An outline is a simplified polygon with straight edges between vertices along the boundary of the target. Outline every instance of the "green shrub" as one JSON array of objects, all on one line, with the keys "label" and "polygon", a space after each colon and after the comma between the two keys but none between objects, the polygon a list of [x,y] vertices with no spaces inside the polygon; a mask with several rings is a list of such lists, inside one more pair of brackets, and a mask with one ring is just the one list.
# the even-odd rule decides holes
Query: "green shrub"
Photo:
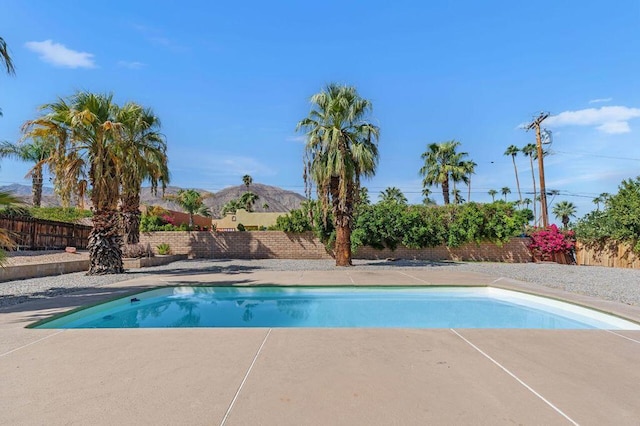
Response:
[{"label": "green shrub", "polygon": [[29,210],[32,217],[45,220],[59,221],[61,222],[74,223],[83,218],[89,218],[93,216],[92,212],[89,210],[85,210],[73,207],[69,208],[57,207],[31,207]]},{"label": "green shrub", "polygon": [[245,226],[241,223],[240,222],[237,226],[237,230],[241,232],[247,231],[246,230]]}]

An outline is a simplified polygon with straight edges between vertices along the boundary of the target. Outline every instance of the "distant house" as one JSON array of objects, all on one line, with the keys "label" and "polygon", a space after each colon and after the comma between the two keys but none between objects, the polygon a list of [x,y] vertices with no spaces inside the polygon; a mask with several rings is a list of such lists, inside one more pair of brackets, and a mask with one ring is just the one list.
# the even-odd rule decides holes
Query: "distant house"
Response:
[{"label": "distant house", "polygon": [[213,224],[219,232],[230,231],[237,231],[238,225],[242,224],[246,230],[257,230],[275,225],[278,217],[287,213],[281,212],[248,212],[243,209],[239,209],[234,213],[228,213],[223,219],[212,219]]},{"label": "distant house", "polygon": [[[162,208],[171,219],[171,223],[176,226],[184,224],[189,225],[189,214],[183,212],[172,210]],[[194,225],[200,228],[205,229],[211,229],[211,218],[203,216],[197,215],[193,215]],[[144,205],[140,205],[140,211],[144,214],[146,214],[150,207]]]}]

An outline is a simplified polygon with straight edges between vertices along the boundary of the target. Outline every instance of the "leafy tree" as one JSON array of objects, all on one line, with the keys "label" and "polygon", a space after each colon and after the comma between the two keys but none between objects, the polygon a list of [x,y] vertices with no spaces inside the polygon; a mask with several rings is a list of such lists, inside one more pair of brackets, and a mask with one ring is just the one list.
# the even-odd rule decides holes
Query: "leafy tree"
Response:
[{"label": "leafy tree", "polygon": [[511,193],[511,192],[510,188],[506,187],[504,187],[501,189],[501,193],[504,197],[504,200],[506,203],[507,199],[507,195]]},{"label": "leafy tree", "polygon": [[536,145],[531,143],[526,145],[522,149],[521,147],[521,152],[527,157],[529,157],[532,177],[533,189],[533,212],[535,221],[537,221],[537,204],[536,200],[538,199],[536,185],[536,181],[535,177],[533,160],[537,155],[537,149]]},{"label": "leafy tree", "polygon": [[131,102],[126,104],[117,111],[117,119],[121,124],[120,133],[120,154],[126,165],[120,173],[121,185],[120,205],[122,216],[125,244],[139,244],[140,220],[140,194],[143,181],[148,181],[151,185],[151,191],[155,196],[159,183],[164,191],[169,181],[168,159],[166,152],[167,146],[164,137],[160,132],[160,121],[152,110]]},{"label": "leafy tree", "polygon": [[389,187],[380,193],[380,202],[394,203],[404,205],[406,205],[408,201],[400,189],[396,187]]},{"label": "leafy tree", "polygon": [[351,236],[355,202],[360,189],[360,177],[373,177],[378,161],[377,141],[379,136],[379,128],[367,121],[367,116],[371,109],[371,102],[361,97],[355,88],[332,83],[311,98],[312,109],[308,116],[298,123],[297,129],[306,131],[307,140],[305,152],[310,164],[309,175],[315,183],[325,222],[331,206],[336,234],[335,246],[336,266],[351,266]]},{"label": "leafy tree", "polygon": [[60,158],[68,158],[71,153],[77,164],[76,171],[88,167],[87,173],[91,187],[91,197],[93,212],[93,228],[89,237],[90,275],[120,273],[124,271],[121,252],[122,241],[119,231],[117,208],[120,192],[120,176],[125,166],[121,154],[122,147],[120,133],[122,126],[116,119],[117,108],[111,95],[78,92],[67,100],[62,99],[42,107],[46,114],[27,125],[43,131],[47,136],[56,138],[56,145],[54,149]]},{"label": "leafy tree", "polygon": [[243,184],[248,188],[252,184],[253,180],[251,176],[247,174],[242,177]]},{"label": "leafy tree", "polygon": [[189,227],[193,229],[194,225],[193,215],[198,214],[204,216],[210,216],[210,213],[207,207],[204,203],[204,198],[196,189],[180,189],[175,196],[166,196],[164,197],[176,202],[177,204],[189,214]]},{"label": "leafy tree", "polygon": [[518,194],[519,196],[519,200],[522,201],[522,196],[520,188],[519,178],[515,159],[520,150],[517,146],[513,145],[510,145],[506,150],[504,153],[505,156],[511,156],[514,168]]},{"label": "leafy tree", "polygon": [[498,191],[494,189],[490,189],[488,192],[488,193],[492,198],[492,202],[495,202],[495,197],[498,193]]},{"label": "leafy tree", "polygon": [[555,216],[562,221],[564,230],[566,230],[568,226],[571,217],[575,217],[576,210],[576,206],[572,203],[567,201],[561,201],[555,205],[552,211]]},{"label": "leafy tree", "polygon": [[36,163],[31,170],[26,174],[32,178],[32,205],[38,208],[41,204],[43,183],[43,166],[51,156],[54,146],[51,139],[47,139],[36,137],[30,143],[14,144],[7,141],[0,143],[0,158],[5,157],[10,157],[27,162]]},{"label": "leafy tree", "polygon": [[467,178],[463,158],[467,156],[467,152],[457,152],[456,149],[460,146],[460,142],[453,140],[441,143],[432,143],[427,146],[427,150],[420,156],[424,160],[424,164],[420,170],[420,175],[423,176],[423,188],[432,185],[441,187],[445,206],[450,203],[450,197],[449,184],[451,179],[455,183],[463,180],[466,184]]}]

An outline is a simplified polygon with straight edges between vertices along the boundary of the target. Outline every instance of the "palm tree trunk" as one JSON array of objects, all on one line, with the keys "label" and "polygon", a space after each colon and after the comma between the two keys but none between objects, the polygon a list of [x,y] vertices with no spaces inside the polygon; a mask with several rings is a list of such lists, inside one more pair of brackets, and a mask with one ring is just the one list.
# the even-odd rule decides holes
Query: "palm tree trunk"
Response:
[{"label": "palm tree trunk", "polygon": [[522,202],[522,197],[520,188],[519,179],[517,168],[515,160],[515,155],[512,155],[512,159],[514,167],[515,176],[516,180],[517,188],[519,196],[519,201]]},{"label": "palm tree trunk", "polygon": [[533,204],[534,222],[534,226],[537,226],[537,209],[536,205],[537,199],[537,193],[535,176],[533,162],[533,157],[534,156],[530,155],[530,160],[532,176],[533,184]]},{"label": "palm tree trunk", "polygon": [[442,190],[444,202],[445,206],[446,205],[450,204],[449,191],[449,184],[448,177],[447,175],[447,179],[442,181],[441,186],[442,186]]},{"label": "palm tree trunk", "polygon": [[469,175],[468,182],[468,195],[467,202],[471,202],[471,175]]},{"label": "palm tree trunk", "polygon": [[330,185],[331,192],[336,233],[335,252],[336,266],[352,266],[351,240],[350,242],[353,209],[353,185],[349,182],[344,200],[341,200],[339,188],[340,182],[340,178],[332,178]]},{"label": "palm tree trunk", "polygon": [[89,236],[89,240],[88,247],[90,259],[90,268],[87,275],[119,274],[124,272],[122,257],[122,239],[119,232],[119,221],[117,211],[105,210],[94,212],[93,221],[93,228]]},{"label": "palm tree trunk", "polygon": [[33,171],[32,178],[32,203],[34,207],[40,207],[41,205],[42,194],[43,182],[43,175],[41,166],[36,166]]},{"label": "palm tree trunk", "polygon": [[140,199],[139,194],[136,194],[124,197],[122,204],[122,216],[124,240],[126,244],[138,244],[140,240],[139,235],[140,220],[141,214],[139,208]]}]

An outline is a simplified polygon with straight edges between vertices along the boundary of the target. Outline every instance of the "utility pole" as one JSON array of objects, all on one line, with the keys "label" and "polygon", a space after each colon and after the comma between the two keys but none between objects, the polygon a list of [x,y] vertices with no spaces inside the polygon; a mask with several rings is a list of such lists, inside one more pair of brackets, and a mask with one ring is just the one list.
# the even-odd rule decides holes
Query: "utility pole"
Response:
[{"label": "utility pole", "polygon": [[535,128],[536,132],[536,143],[539,171],[541,210],[543,227],[548,227],[548,215],[546,194],[546,190],[543,159],[543,154],[540,125],[545,119],[549,117],[550,113],[541,112],[539,116],[532,121],[526,128],[527,131]]}]

